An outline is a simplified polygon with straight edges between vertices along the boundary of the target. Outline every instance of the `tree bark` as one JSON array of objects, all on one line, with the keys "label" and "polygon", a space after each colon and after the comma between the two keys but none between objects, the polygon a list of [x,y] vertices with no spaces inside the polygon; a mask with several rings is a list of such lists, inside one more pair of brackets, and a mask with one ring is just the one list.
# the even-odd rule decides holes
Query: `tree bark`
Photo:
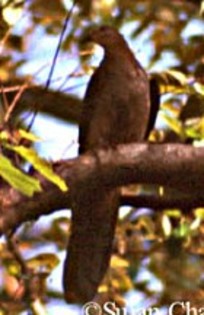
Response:
[{"label": "tree bark", "polygon": [[[96,151],[94,155],[87,153],[78,158],[64,161],[53,165],[55,170],[67,183],[70,188],[70,194],[61,192],[58,188],[40,176],[40,180],[44,191],[35,195],[31,198],[27,198],[6,185],[0,188],[0,236],[7,230],[16,228],[21,224],[30,220],[35,220],[42,215],[48,214],[66,207],[72,207],[70,196],[72,190],[75,185],[79,185],[83,187],[82,183],[87,186],[91,179],[99,182],[103,181],[109,189],[134,183],[160,185],[173,188],[177,194],[170,196],[125,196],[121,198],[121,204],[125,204],[140,207],[147,206],[153,209],[161,209],[167,207],[178,207],[189,210],[190,207],[200,207],[204,205],[204,197],[203,193],[204,181],[204,148],[196,148],[188,145],[174,144],[156,145],[158,144],[132,144],[128,145],[119,145],[117,149],[101,150]],[[100,173],[97,166],[100,165]]]}]

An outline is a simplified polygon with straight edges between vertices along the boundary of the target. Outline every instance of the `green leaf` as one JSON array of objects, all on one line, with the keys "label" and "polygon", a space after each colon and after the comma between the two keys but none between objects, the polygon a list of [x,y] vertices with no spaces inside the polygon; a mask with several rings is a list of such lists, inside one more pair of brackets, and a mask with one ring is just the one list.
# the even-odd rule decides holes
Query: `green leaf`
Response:
[{"label": "green leaf", "polygon": [[202,220],[204,220],[204,208],[197,208],[195,211],[195,213],[196,217]]},{"label": "green leaf", "polygon": [[176,70],[166,70],[166,72],[165,70],[166,74],[178,81],[182,86],[187,85],[187,79],[185,75],[183,75],[185,74],[181,72]]},{"label": "green leaf", "polygon": [[202,16],[204,13],[204,1],[201,2],[200,12],[200,16]]},{"label": "green leaf", "polygon": [[179,227],[177,227],[174,231],[174,235],[179,238],[184,238],[190,236],[191,232],[189,224],[186,222],[182,222]]},{"label": "green leaf", "polygon": [[202,221],[201,218],[197,217],[193,220],[193,221],[190,226],[190,230],[193,231],[198,231],[198,230],[200,226]]},{"label": "green leaf", "polygon": [[27,264],[29,268],[31,268],[35,270],[38,269],[46,269],[46,271],[50,273],[59,263],[60,262],[58,257],[57,256],[57,255],[50,253],[42,253],[44,254],[39,254],[34,257],[31,258],[26,261]]},{"label": "green leaf", "polygon": [[181,218],[181,211],[177,209],[167,209],[166,211],[165,209],[165,214],[169,217],[178,219]]},{"label": "green leaf", "polygon": [[190,88],[188,82],[188,80],[184,73],[181,72],[176,70],[168,70],[158,73],[154,73],[154,77],[157,78],[160,87],[160,91],[163,95],[163,93],[171,93],[173,92],[175,94],[186,93],[188,92]]},{"label": "green leaf", "polygon": [[185,132],[187,136],[192,138],[193,139],[203,139],[204,137],[204,120],[202,119],[199,120],[197,119],[191,121],[191,126],[190,124],[185,127]]},{"label": "green leaf", "polygon": [[31,309],[33,313],[33,314],[40,315],[48,315],[47,311],[46,310],[45,305],[43,303],[41,299],[37,298],[33,300],[30,305],[31,305]]},{"label": "green leaf", "polygon": [[161,113],[161,114],[163,118],[166,122],[169,127],[170,128],[177,134],[183,137],[184,135],[183,127],[181,123],[181,122],[176,119],[169,116],[165,113]]},{"label": "green leaf", "polygon": [[204,96],[204,85],[200,83],[196,82],[193,86],[196,92],[203,96]]},{"label": "green leaf", "polygon": [[7,131],[4,130],[0,132],[0,141],[3,141],[1,142],[6,141],[9,139],[9,135]]},{"label": "green leaf", "polygon": [[22,193],[30,197],[32,197],[35,192],[39,192],[41,191],[41,187],[39,181],[36,179],[23,173],[23,172],[14,166],[12,164],[9,159],[2,155],[0,155],[0,176],[5,180],[13,187]]},{"label": "green leaf", "polygon": [[167,237],[171,235],[172,231],[172,225],[170,220],[168,216],[164,214],[162,217],[162,222],[161,220],[162,226],[162,228],[165,236]]},{"label": "green leaf", "polygon": [[35,135],[34,134],[23,129],[19,129],[19,133],[21,137],[22,138],[28,140],[32,142],[35,142],[40,141],[40,138]]},{"label": "green leaf", "polygon": [[64,180],[58,175],[53,171],[51,165],[45,160],[38,156],[38,155],[35,150],[31,148],[27,148],[23,146],[9,146],[9,148],[17,153],[27,161],[32,164],[35,169],[40,172],[43,176],[56,185],[63,191],[65,192],[69,189],[68,188]]}]

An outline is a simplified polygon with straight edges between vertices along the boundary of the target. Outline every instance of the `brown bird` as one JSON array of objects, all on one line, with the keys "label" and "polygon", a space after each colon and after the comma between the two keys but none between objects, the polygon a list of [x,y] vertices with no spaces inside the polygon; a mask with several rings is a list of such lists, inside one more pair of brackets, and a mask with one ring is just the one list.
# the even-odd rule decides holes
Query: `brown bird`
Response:
[{"label": "brown bird", "polygon": [[[79,154],[89,151],[93,151],[102,147],[114,147],[118,144],[124,143],[139,142],[143,140],[147,131],[149,121],[150,109],[150,95],[148,79],[146,73],[134,56],[123,37],[117,30],[109,26],[102,26],[92,31],[89,35],[89,40],[101,45],[104,49],[104,56],[102,61],[92,76],[89,83],[84,99],[84,104],[81,117],[79,137]],[[117,218],[119,203],[119,190],[108,191],[101,183],[101,187],[91,187],[92,191],[91,196],[87,197],[82,188],[78,191],[78,195],[75,201],[75,206],[72,221],[72,232],[69,243],[68,250],[68,255],[65,261],[63,282],[65,294],[65,299],[69,302],[84,303],[93,299],[102,280],[107,270],[112,252],[112,245]]]}]

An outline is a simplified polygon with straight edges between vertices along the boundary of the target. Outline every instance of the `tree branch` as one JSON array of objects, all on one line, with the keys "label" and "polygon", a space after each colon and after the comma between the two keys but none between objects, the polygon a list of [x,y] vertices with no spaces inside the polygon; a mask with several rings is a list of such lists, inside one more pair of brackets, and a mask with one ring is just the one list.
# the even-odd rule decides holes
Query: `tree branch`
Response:
[{"label": "tree branch", "polygon": [[[118,186],[122,186],[134,183],[160,185],[167,187],[171,187],[180,193],[173,195],[160,197],[152,195],[150,196],[121,197],[121,203],[136,206],[147,206],[152,208],[179,207],[187,211],[191,207],[199,207],[204,205],[203,189],[204,183],[204,148],[196,148],[187,145],[173,144],[157,145],[159,144],[132,144],[128,145],[119,145],[117,149],[99,150],[93,153],[88,153],[75,159],[59,162],[53,165],[56,172],[65,179],[70,188],[69,193],[63,193],[51,183],[40,177],[40,180],[43,188],[43,192],[30,198],[18,194],[18,198],[12,193],[12,189],[8,187],[1,191],[0,198],[1,211],[0,214],[0,234],[11,229],[15,229],[22,223],[29,220],[34,220],[43,214],[48,214],[60,209],[71,207],[71,196],[73,191],[91,195],[92,191],[98,188],[105,187],[105,189],[111,189]],[[7,196],[6,201],[2,196]]]},{"label": "tree branch", "polygon": [[[67,121],[78,122],[81,109],[81,102],[78,98],[71,95],[66,94],[62,92],[50,90],[46,90],[42,87],[38,86],[29,86],[23,93],[18,101],[18,106],[15,107],[14,113],[14,117],[20,113],[26,110],[36,110],[36,106],[39,112],[48,114],[60,119]],[[5,84],[5,88],[4,88],[6,95],[7,93],[8,102],[11,103],[16,94],[16,91],[20,90],[22,84],[26,82],[21,80],[17,80],[10,83]]]}]

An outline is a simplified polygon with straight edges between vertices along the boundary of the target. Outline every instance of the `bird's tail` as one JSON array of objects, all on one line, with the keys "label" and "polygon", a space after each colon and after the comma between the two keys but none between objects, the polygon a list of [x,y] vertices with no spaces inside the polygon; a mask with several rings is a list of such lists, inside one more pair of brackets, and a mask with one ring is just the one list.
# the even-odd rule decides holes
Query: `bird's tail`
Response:
[{"label": "bird's tail", "polygon": [[97,293],[97,289],[101,282],[107,270],[112,252],[112,246],[117,218],[119,203],[119,190],[113,190],[115,191],[100,193],[100,198],[92,195],[92,198],[86,198],[75,204],[72,221],[72,231],[68,246],[68,254],[65,260],[63,282],[66,301],[70,303],[85,303],[92,300]]}]

